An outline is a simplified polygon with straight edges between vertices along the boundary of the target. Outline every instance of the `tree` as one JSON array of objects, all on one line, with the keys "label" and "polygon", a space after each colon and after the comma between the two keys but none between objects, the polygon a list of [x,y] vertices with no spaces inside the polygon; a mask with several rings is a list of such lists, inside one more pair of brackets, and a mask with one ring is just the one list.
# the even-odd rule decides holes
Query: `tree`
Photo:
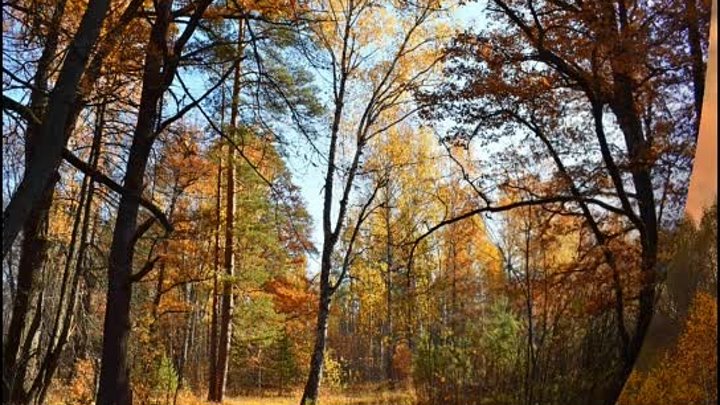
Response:
[{"label": "tree", "polygon": [[[423,85],[438,60],[430,50],[432,40],[422,30],[430,26],[439,6],[435,2],[397,7],[390,3],[380,5],[390,18],[397,17],[396,30],[388,34],[386,40],[394,46],[385,49],[386,56],[378,60],[368,57],[375,47],[369,40],[372,30],[380,26],[375,19],[379,16],[371,2],[330,2],[321,4],[325,16],[311,28],[332,72],[332,114],[328,141],[327,166],[324,180],[322,225],[323,235],[321,254],[318,314],[314,348],[310,363],[310,371],[300,404],[309,404],[317,401],[323,365],[331,297],[345,276],[353,242],[349,242],[336,282],[331,281],[331,271],[337,266],[333,257],[340,235],[347,226],[347,214],[355,183],[362,166],[362,156],[372,138],[405,120],[418,109],[408,105],[410,90]],[[356,224],[352,228],[355,235],[377,193],[373,192],[368,199],[360,203],[363,208]],[[339,169],[345,147],[349,156],[344,169]],[[334,188],[339,180],[340,184],[339,203]],[[399,117],[388,114],[398,110],[403,111]],[[331,213],[337,203],[337,215]]]},{"label": "tree", "polygon": [[[503,142],[539,141],[538,148],[516,148],[498,153],[498,173],[503,179],[502,184],[529,192],[533,199],[504,207],[493,207],[491,196],[478,193],[485,206],[461,216],[538,204],[545,205],[564,199],[574,205],[570,212],[582,214],[604,254],[604,261],[613,269],[616,333],[621,349],[618,373],[602,394],[607,404],[615,401],[635,362],[653,314],[657,283],[658,235],[661,226],[675,221],[667,215],[680,209],[684,187],[676,180],[689,173],[688,151],[694,146],[697,116],[693,98],[679,96],[681,90],[693,87],[692,75],[684,63],[693,59],[685,45],[685,31],[672,31],[672,35],[662,35],[669,27],[684,26],[685,10],[674,2],[660,4],[616,2],[581,4],[559,1],[524,3],[500,0],[491,2],[490,11],[508,25],[491,27],[483,32],[461,34],[448,49],[448,73],[460,80],[461,85],[447,84],[432,95],[419,99],[440,103],[442,107],[427,113],[439,120],[449,112],[459,123],[447,134],[446,141],[463,145],[477,139],[481,147],[489,148]],[[619,262],[610,248],[613,233],[602,222],[601,211],[620,216],[624,225],[636,231],[640,262],[633,284],[623,284]],[[533,171],[545,179],[556,178],[557,190],[536,190],[507,175],[519,169]],[[591,146],[593,154],[578,155],[572,146],[578,142]],[[549,176],[538,163],[544,160],[556,166]],[[672,107],[663,100],[671,94],[676,94]],[[488,185],[477,182],[477,190],[487,189]],[[568,24],[578,28],[567,30]]]},{"label": "tree", "polygon": [[121,197],[111,246],[108,273],[109,284],[107,294],[107,304],[104,324],[102,364],[98,393],[98,403],[104,405],[127,404],[131,403],[129,372],[127,364],[127,340],[130,329],[130,300],[132,292],[131,284],[139,279],[153,267],[148,267],[136,273],[132,273],[135,240],[139,237],[136,227],[139,205],[139,197],[143,188],[143,179],[149,154],[157,134],[158,103],[174,79],[184,47],[190,39],[210,1],[202,0],[197,2],[190,19],[183,32],[173,44],[170,52],[168,38],[172,14],[172,0],[167,0],[157,4],[157,15],[151,30],[143,69],[142,90],[139,112],[135,126],[123,183],[128,192]]},{"label": "tree", "polygon": [[[21,228],[31,216],[32,212],[47,193],[46,188],[61,161],[63,149],[67,143],[66,128],[71,121],[72,110],[76,100],[81,79],[93,47],[97,41],[109,8],[109,0],[94,0],[89,3],[69,48],[68,54],[64,61],[55,85],[47,98],[47,108],[42,119],[34,116],[45,103],[37,98],[45,97],[42,93],[47,83],[48,60],[53,57],[57,49],[57,33],[59,22],[64,12],[65,2],[60,2],[56,8],[48,43],[35,79],[39,88],[32,106],[35,110],[29,112],[7,97],[3,96],[3,107],[20,111],[24,116],[34,117],[32,125],[37,133],[31,136],[33,144],[27,165],[26,173],[17,189],[3,213],[3,255],[7,254]],[[41,208],[35,217],[43,217]],[[132,5],[137,7],[139,2]]]}]

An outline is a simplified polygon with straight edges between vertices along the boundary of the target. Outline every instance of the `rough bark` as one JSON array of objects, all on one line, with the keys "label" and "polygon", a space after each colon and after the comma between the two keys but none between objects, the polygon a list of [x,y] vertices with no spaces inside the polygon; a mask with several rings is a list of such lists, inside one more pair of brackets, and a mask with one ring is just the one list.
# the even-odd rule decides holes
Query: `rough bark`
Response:
[{"label": "rough bark", "polygon": [[45,236],[45,226],[47,215],[51,205],[54,188],[41,198],[42,205],[37,207],[24,228],[27,236],[23,238],[21,247],[22,251],[18,267],[17,292],[13,304],[11,318],[3,350],[3,403],[24,403],[26,395],[24,384],[24,378],[27,359],[22,356],[23,351],[19,351],[28,313],[31,308],[32,293],[36,269],[40,268],[44,260],[47,242]]},{"label": "rough bark", "polygon": [[[127,346],[130,329],[130,312],[132,263],[134,254],[134,243],[139,205],[136,200],[125,194],[121,197],[114,229],[109,261],[107,301],[103,331],[102,359],[97,400],[98,405],[128,405],[132,403],[127,354]],[[157,105],[165,90],[161,73],[163,58],[171,15],[172,0],[164,0],[157,3],[157,16],[151,30],[143,75],[143,85],[139,112],[124,178],[124,187],[131,193],[138,195],[142,194],[144,173],[153,141],[153,127],[158,114]]]},{"label": "rough bark", "polygon": [[125,193],[121,195],[109,256],[107,301],[103,331],[102,358],[97,405],[127,405],[132,403],[127,352],[127,346],[130,329],[130,303],[132,292],[132,282],[140,280],[140,273],[132,275],[132,268],[137,228],[137,220],[143,186],[143,178],[151,149],[157,135],[154,126],[160,114],[158,104],[175,77],[182,51],[197,27],[200,19],[212,0],[201,0],[196,3],[193,14],[170,50],[168,38],[169,27],[172,20],[172,0],[163,0],[156,3],[156,18],[152,25],[143,71],[140,104],[124,178]]},{"label": "rough bark", "polygon": [[686,0],[685,17],[686,15],[686,25],[688,33],[688,43],[690,50],[692,69],[693,90],[696,119],[697,123],[695,137],[698,137],[699,124],[701,116],[704,93],[706,65],[704,61],[701,38],[706,36],[701,36],[699,25],[699,15],[696,0]]}]

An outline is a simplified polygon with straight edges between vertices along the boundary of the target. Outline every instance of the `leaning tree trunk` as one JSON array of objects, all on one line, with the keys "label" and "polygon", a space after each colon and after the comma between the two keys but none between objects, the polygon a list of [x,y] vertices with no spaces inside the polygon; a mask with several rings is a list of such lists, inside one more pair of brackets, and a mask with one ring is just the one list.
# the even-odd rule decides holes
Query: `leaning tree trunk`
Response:
[{"label": "leaning tree trunk", "polygon": [[78,95],[78,86],[91,52],[99,36],[101,27],[106,17],[110,0],[90,0],[76,33],[69,48],[55,86],[49,96],[47,109],[37,132],[34,136],[33,143],[35,147],[33,159],[27,162],[27,171],[3,214],[3,256],[7,254],[20,230],[41,204],[47,188],[62,159],[62,153],[67,141],[65,128],[70,120],[74,104]]},{"label": "leaning tree trunk", "polygon": [[[18,293],[14,302],[8,334],[3,346],[3,353],[19,353],[18,348],[28,312],[29,299],[36,270],[40,268],[45,259],[44,255],[46,243],[41,231],[48,220],[48,215],[55,187],[60,178],[56,167],[51,173],[49,181],[45,185],[39,201],[31,210],[28,220],[22,224],[24,234],[18,276]],[[48,33],[46,45],[40,58],[34,80],[35,87],[31,93],[30,109],[36,121],[30,120],[26,137],[26,167],[25,177],[29,182],[34,175],[29,169],[34,155],[40,156],[42,160],[47,160],[47,145],[42,144],[44,127],[40,119],[50,117],[50,112],[45,116],[48,99],[46,94],[51,61],[55,58],[58,46],[58,32],[66,1],[62,0],[56,7]],[[107,35],[105,40],[89,65],[77,88],[64,124],[63,147],[69,138],[84,105],[84,98],[91,90],[100,73],[100,67],[136,11],[142,0],[133,0],[128,6],[115,27]],[[3,362],[3,401],[8,402],[13,395],[17,403],[20,399],[21,382],[18,386],[14,381],[23,379],[15,376],[25,374],[25,370],[16,370],[17,356],[5,355]],[[76,41],[90,34],[92,21],[83,19],[83,23],[76,36]],[[77,52],[71,53],[62,68],[70,70],[77,67]],[[14,238],[5,227],[4,218],[3,253],[12,246],[12,240],[6,242],[6,237]],[[5,212],[5,217],[17,220],[8,206]],[[53,92],[61,89],[59,80]],[[68,77],[63,86],[70,86]],[[86,49],[80,49],[80,53],[86,52]],[[92,10],[88,9],[86,18]],[[39,147],[34,146],[41,143]]]},{"label": "leaning tree trunk", "polygon": [[[3,347],[3,402],[21,402],[24,389],[24,381],[16,381],[18,359],[22,365],[25,361],[16,357],[29,308],[29,303],[34,283],[35,271],[43,264],[46,241],[43,230],[53,198],[55,181],[51,181],[52,185],[44,190],[37,207],[33,209],[28,221],[23,226],[23,240],[18,270],[17,293],[13,302],[12,311],[7,335]],[[37,65],[37,69],[33,79],[34,88],[31,92],[30,109],[35,117],[42,117],[47,104],[46,94],[52,59],[56,56],[59,39],[59,28],[65,10],[66,0],[62,0],[56,4],[46,38],[46,43]],[[25,162],[30,162],[33,158],[36,135],[41,131],[40,122],[29,122],[25,138]],[[29,174],[26,165],[25,176]],[[57,173],[52,177],[57,178]]]},{"label": "leaning tree trunk", "polygon": [[[77,211],[70,244],[67,255],[56,316],[53,334],[39,373],[34,382],[29,393],[31,398],[36,398],[36,403],[44,403],[52,379],[59,365],[60,356],[70,336],[71,328],[74,322],[75,310],[78,300],[78,287],[84,272],[82,261],[87,245],[86,241],[88,232],[94,192],[94,183],[89,173],[84,175],[79,198],[79,205]],[[102,138],[102,131],[104,124],[104,105],[101,105],[96,120],[96,126],[92,142],[89,160],[93,170],[97,168]],[[79,245],[78,253],[73,272],[71,271],[76,244]],[[66,305],[64,299],[68,281],[70,281]],[[72,272],[72,280],[69,279]],[[65,310],[63,315],[63,305]]]},{"label": "leaning tree trunk", "polygon": [[326,345],[328,323],[331,295],[331,291],[329,287],[330,259],[330,250],[324,249],[321,267],[321,286],[315,337],[315,342],[312,354],[309,375],[300,404],[303,405],[309,405],[316,404],[319,394],[319,388],[322,377],[324,362],[324,353]]}]

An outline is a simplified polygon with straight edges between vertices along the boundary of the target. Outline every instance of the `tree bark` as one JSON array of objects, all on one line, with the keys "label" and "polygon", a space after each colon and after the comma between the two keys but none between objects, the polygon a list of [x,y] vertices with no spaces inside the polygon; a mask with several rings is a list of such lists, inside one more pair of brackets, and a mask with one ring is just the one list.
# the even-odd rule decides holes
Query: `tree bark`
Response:
[{"label": "tree bark", "polygon": [[[326,345],[328,323],[331,294],[329,288],[321,288],[320,295],[315,337],[315,341],[311,358],[310,369],[309,376],[300,403],[302,405],[312,405],[317,404],[317,400],[319,393],[319,388],[322,377],[324,361],[324,353]],[[329,284],[329,273],[330,269],[329,254],[323,253],[323,259],[321,265],[321,279],[328,279],[324,284]]]},{"label": "tree bark", "polygon": [[33,143],[35,147],[33,159],[26,163],[27,170],[17,190],[12,197],[3,214],[3,256],[7,254],[20,230],[34,211],[40,206],[47,186],[50,182],[62,159],[62,153],[67,141],[65,130],[78,94],[78,86],[91,51],[98,39],[101,27],[106,17],[109,6],[109,0],[90,0],[64,61],[55,86],[49,96],[48,107],[38,133],[34,135]]},{"label": "tree bark", "polygon": [[[24,381],[15,381],[18,348],[29,308],[29,302],[36,270],[43,264],[46,241],[42,231],[47,220],[47,214],[52,203],[55,180],[53,186],[45,189],[38,206],[32,211],[28,222],[23,225],[23,241],[21,247],[21,255],[18,270],[17,293],[14,300],[8,331],[3,347],[3,402],[19,401],[22,394]],[[30,101],[30,110],[35,117],[42,116],[48,103],[46,94],[52,59],[56,56],[59,39],[59,28],[65,10],[66,0],[60,0],[55,7],[46,38],[46,43],[38,62],[37,69],[33,79],[34,87],[31,92]],[[26,166],[24,176],[28,175],[27,163],[33,159],[36,138],[41,129],[39,122],[29,122],[25,138],[25,156]],[[56,172],[52,180],[58,177]]]},{"label": "tree bark", "polygon": [[[103,331],[102,358],[97,401],[97,405],[132,405],[127,354],[127,346],[130,329],[130,312],[132,263],[134,254],[134,241],[139,205],[138,200],[124,193],[120,199],[110,252],[108,272],[108,290],[106,296],[106,307]],[[167,87],[163,83],[161,72],[166,40],[171,18],[172,0],[162,0],[157,3],[157,16],[151,30],[143,75],[143,85],[139,112],[124,178],[124,186],[131,194],[140,195],[143,189],[143,179],[149,155],[154,139],[153,126],[158,115],[158,102]]]},{"label": "tree bark", "polygon": [[38,206],[24,228],[25,236],[22,242],[22,251],[18,268],[17,291],[13,304],[11,318],[3,350],[3,403],[23,403],[25,399],[24,377],[27,360],[21,356],[20,346],[30,305],[36,269],[40,268],[44,260],[47,243],[44,232],[47,215],[52,202],[54,191],[53,186],[41,200],[42,205]]},{"label": "tree bark", "polygon": [[[218,355],[216,375],[215,402],[222,402],[226,387],[232,336],[232,329],[234,302],[233,292],[235,259],[234,251],[235,213],[235,145],[228,143],[227,160],[225,238],[224,263],[226,278],[223,285]],[[230,125],[233,129],[233,135],[238,136],[238,121],[240,94],[240,82],[241,70],[240,63],[242,52],[243,25],[241,21],[238,28],[238,52],[233,83],[230,117]]]},{"label": "tree bark", "polygon": [[198,25],[211,0],[200,0],[195,4],[194,11],[172,49],[168,49],[168,34],[171,21],[173,0],[161,0],[156,3],[156,18],[152,25],[143,71],[140,105],[124,178],[125,193],[121,196],[111,244],[108,272],[108,286],[103,336],[102,361],[97,401],[97,405],[128,405],[132,403],[127,358],[127,343],[130,330],[130,317],[131,283],[136,278],[132,272],[137,220],[145,170],[151,149],[157,135],[154,126],[160,114],[158,105],[175,76],[182,51]]},{"label": "tree bark", "polygon": [[390,188],[388,183],[386,187],[385,215],[386,245],[386,264],[387,268],[386,279],[386,322],[385,329],[386,351],[384,362],[385,377],[389,383],[390,389],[394,388],[395,382],[395,376],[393,370],[393,359],[395,346],[393,316],[393,298],[392,294],[393,282],[392,277],[394,269],[393,250],[393,242],[391,226]]},{"label": "tree bark", "polygon": [[[215,212],[216,216],[215,242],[214,253],[214,278],[212,294],[212,306],[209,345],[209,370],[208,401],[215,401],[217,397],[216,383],[217,379],[217,364],[218,358],[217,354],[218,344],[218,274],[220,270],[219,266],[220,244],[220,224],[221,218],[220,214],[221,206],[221,190],[222,168],[222,157],[218,164],[216,196],[216,208]],[[224,110],[224,102],[222,107]],[[221,119],[221,122],[225,121]]]},{"label": "tree bark", "polygon": [[686,18],[686,25],[688,33],[688,43],[691,57],[692,69],[693,88],[696,124],[694,137],[698,137],[699,125],[701,116],[704,93],[706,65],[704,61],[701,39],[708,35],[701,35],[699,25],[699,15],[696,0],[686,0],[685,16]]}]

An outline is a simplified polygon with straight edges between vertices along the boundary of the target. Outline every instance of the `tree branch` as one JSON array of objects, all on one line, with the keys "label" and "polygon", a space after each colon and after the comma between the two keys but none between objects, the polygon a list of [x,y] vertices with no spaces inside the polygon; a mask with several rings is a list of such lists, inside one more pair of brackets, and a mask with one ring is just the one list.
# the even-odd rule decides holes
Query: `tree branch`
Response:
[{"label": "tree branch", "polygon": [[162,210],[151,202],[136,194],[132,193],[125,188],[80,159],[67,149],[63,149],[62,158],[79,170],[94,179],[93,180],[106,186],[117,193],[128,197],[137,199],[139,203],[153,214],[163,226],[168,233],[173,231],[173,227]]},{"label": "tree branch", "polygon": [[145,265],[136,273],[130,276],[130,282],[133,283],[141,281],[143,277],[147,275],[151,271],[152,271],[157,261],[163,257],[161,256],[157,256],[149,261],[145,263]]}]

